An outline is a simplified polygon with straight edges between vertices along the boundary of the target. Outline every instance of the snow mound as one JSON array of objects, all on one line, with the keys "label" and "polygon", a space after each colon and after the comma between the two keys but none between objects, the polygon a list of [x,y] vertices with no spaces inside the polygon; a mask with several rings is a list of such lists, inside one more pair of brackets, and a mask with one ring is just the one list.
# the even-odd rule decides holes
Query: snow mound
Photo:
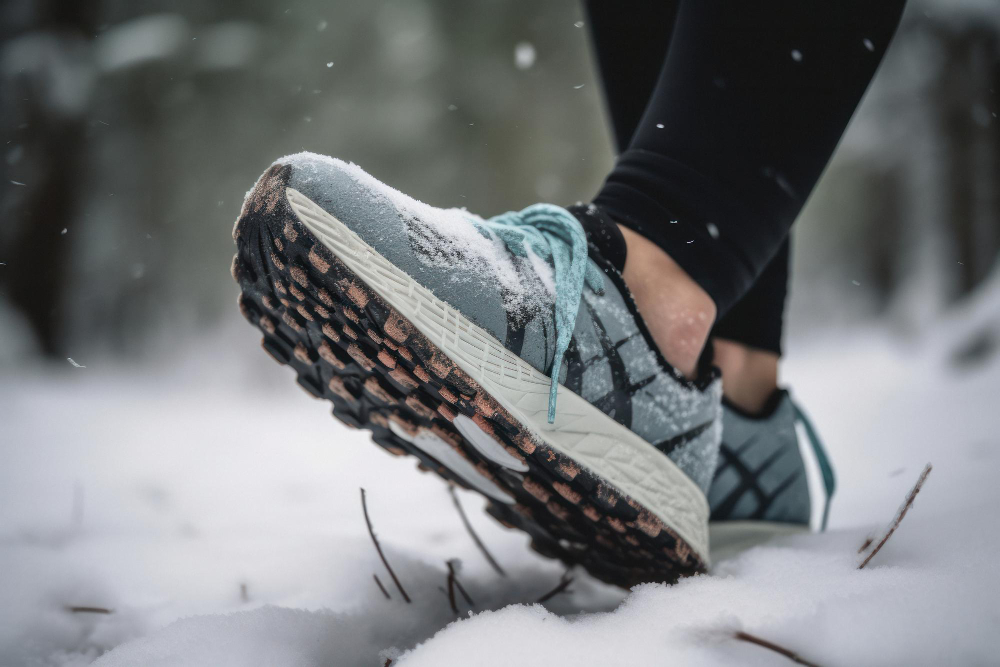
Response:
[{"label": "snow mound", "polygon": [[315,665],[335,665],[374,664],[373,657],[383,650],[386,628],[372,623],[378,619],[323,611],[311,611],[265,606],[251,611],[191,617],[180,620],[147,639],[124,645],[106,654],[97,664],[103,667],[157,667],[182,664],[191,667],[244,667],[248,665],[281,665],[285,667],[311,667]]},{"label": "snow mound", "polygon": [[[782,657],[732,637],[738,629],[777,643],[818,664],[986,664],[1000,656],[1000,613],[994,599],[1000,586],[997,470],[1000,466],[996,405],[1000,358],[988,355],[971,373],[948,363],[958,332],[948,323],[920,343],[904,347],[877,328],[791,346],[787,376],[826,442],[839,477],[828,533],[779,539],[716,564],[711,573],[669,587],[650,585],[619,593],[576,572],[568,591],[539,606],[532,603],[558,584],[563,568],[528,551],[524,534],[504,529],[483,514],[481,499],[461,492],[470,522],[509,576],[501,578],[476,549],[438,478],[414,473],[412,460],[387,456],[360,433],[331,422],[325,403],[305,400],[286,369],[260,363],[256,333],[234,317],[236,328],[139,371],[94,358],[77,370],[64,362],[34,374],[0,374],[0,404],[7,409],[0,454],[0,665],[328,665],[361,666],[486,665],[780,664]],[[857,569],[861,544],[884,527],[928,460],[935,469],[898,530],[864,570]],[[361,512],[358,486],[365,486],[375,532],[413,603],[403,603],[372,547]],[[461,558],[460,581],[474,601],[453,612],[445,592],[447,559]],[[393,599],[385,599],[371,575],[377,574]]]}]

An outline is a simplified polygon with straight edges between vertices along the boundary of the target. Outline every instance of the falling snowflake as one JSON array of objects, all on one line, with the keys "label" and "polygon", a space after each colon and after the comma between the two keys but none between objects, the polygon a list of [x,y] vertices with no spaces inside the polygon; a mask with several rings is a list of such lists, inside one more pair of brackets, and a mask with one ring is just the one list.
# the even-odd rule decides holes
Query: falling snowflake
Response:
[{"label": "falling snowflake", "polygon": [[532,67],[536,59],[536,51],[533,45],[528,42],[520,42],[515,46],[514,55],[515,66],[520,70],[526,70]]}]

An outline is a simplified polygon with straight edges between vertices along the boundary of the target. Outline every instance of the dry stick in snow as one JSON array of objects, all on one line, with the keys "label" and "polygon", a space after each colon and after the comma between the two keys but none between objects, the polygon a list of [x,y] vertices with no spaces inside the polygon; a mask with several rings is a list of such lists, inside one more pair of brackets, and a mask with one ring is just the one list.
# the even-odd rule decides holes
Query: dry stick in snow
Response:
[{"label": "dry stick in snow", "polygon": [[886,543],[898,527],[908,511],[922,487],[932,468],[931,464],[927,464],[913,487],[908,494],[903,504],[899,509],[888,527],[885,533],[869,554],[863,560],[859,565],[857,569],[863,569],[869,562],[880,550]]},{"label": "dry stick in snow", "polygon": [[459,615],[455,594],[456,589],[460,592],[468,605],[473,606],[474,604],[471,598],[457,578],[453,559],[445,562],[448,570],[446,594],[448,598],[450,606],[454,614]]},{"label": "dry stick in snow", "polygon": [[492,556],[473,529],[462,507],[453,485],[449,485],[448,488],[455,506],[467,531],[470,535],[476,545],[493,568],[502,576],[506,576],[505,572]]},{"label": "dry stick in snow", "polygon": [[390,566],[375,535],[369,516],[367,508],[365,490],[361,487],[361,500],[368,531],[380,558],[387,570],[397,588],[407,603],[411,603],[411,600],[403,588],[396,575]]},{"label": "dry stick in snow", "polygon": [[454,582],[454,584],[463,597],[470,606],[474,605],[473,601],[458,579],[457,578],[457,572],[454,564],[455,560],[453,559],[446,562],[449,572],[449,579]]},{"label": "dry stick in snow", "polygon": [[454,573],[449,564],[449,573],[447,577],[447,591],[446,593],[451,609],[456,616],[460,614],[456,602],[454,590]]},{"label": "dry stick in snow", "polygon": [[569,575],[568,569],[562,576],[558,585],[553,589],[536,600],[536,603],[543,603],[547,601],[560,593],[564,592],[573,581],[573,577]]},{"label": "dry stick in snow", "polygon": [[392,598],[376,574],[373,573],[373,577],[375,582],[387,600]]},{"label": "dry stick in snow", "polygon": [[64,609],[72,613],[85,613],[108,614],[112,614],[113,610],[101,607],[85,606],[68,606]]},{"label": "dry stick in snow", "polygon": [[797,654],[790,650],[779,645],[742,631],[738,631],[733,636],[738,640],[748,642],[772,651],[784,656],[793,662],[811,667],[819,667],[819,666],[802,658]]},{"label": "dry stick in snow", "polygon": [[871,545],[874,539],[873,537],[869,536],[861,546],[858,550],[858,554],[864,553]]}]

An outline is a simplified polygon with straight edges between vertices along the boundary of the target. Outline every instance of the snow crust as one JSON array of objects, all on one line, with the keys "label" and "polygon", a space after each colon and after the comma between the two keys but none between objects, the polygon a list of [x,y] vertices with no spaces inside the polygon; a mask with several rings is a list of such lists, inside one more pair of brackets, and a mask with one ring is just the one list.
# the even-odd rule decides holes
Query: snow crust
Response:
[{"label": "snow crust", "polygon": [[[994,600],[1000,587],[997,471],[1000,458],[995,405],[1000,369],[997,354],[971,366],[953,364],[953,349],[981,328],[995,326],[996,293],[977,299],[963,312],[924,339],[901,346],[880,329],[808,343],[791,340],[786,377],[828,444],[840,481],[827,534],[780,539],[715,564],[712,573],[669,587],[648,584],[626,594],[574,572],[569,594],[556,595],[543,607],[531,603],[559,583],[561,567],[528,551],[525,537],[484,517],[477,496],[459,494],[477,531],[509,576],[499,577],[476,549],[437,478],[415,473],[412,460],[393,458],[329,418],[325,404],[306,399],[286,371],[253,354],[256,334],[245,324],[166,355],[164,363],[135,369],[92,358],[81,370],[62,363],[42,372],[0,373],[0,665],[384,665],[486,665],[783,664],[777,655],[730,638],[738,628],[786,646],[818,664],[979,664],[992,662],[1000,650],[1000,613]],[[856,571],[858,547],[888,521],[927,460],[935,469],[898,531],[864,571]],[[361,513],[358,486],[366,487],[373,523],[387,556],[415,603],[403,603],[371,546]],[[475,602],[472,615],[463,601],[456,619],[443,592],[448,558],[461,558],[460,580]],[[386,601],[371,578],[375,573],[393,597]],[[72,612],[71,607],[105,608],[111,613]]]}]

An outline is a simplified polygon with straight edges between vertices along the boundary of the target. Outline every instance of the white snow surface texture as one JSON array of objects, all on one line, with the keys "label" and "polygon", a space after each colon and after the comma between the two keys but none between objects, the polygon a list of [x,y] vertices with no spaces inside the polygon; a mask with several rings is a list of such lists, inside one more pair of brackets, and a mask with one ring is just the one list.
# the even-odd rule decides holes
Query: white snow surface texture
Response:
[{"label": "white snow surface texture", "polygon": [[[996,279],[972,306],[905,347],[879,328],[822,340],[790,341],[785,377],[825,438],[840,477],[829,533],[781,539],[716,563],[711,572],[670,587],[650,584],[622,593],[575,571],[570,589],[541,606],[532,602],[558,584],[562,567],[527,550],[527,538],[484,517],[478,495],[459,494],[472,522],[508,575],[498,576],[474,547],[438,478],[415,472],[413,460],[395,458],[329,417],[326,404],[308,399],[284,370],[253,349],[257,336],[248,326],[232,327],[192,347],[170,350],[162,364],[135,369],[87,359],[84,366],[0,373],[0,665],[196,666],[337,665],[480,666],[789,664],[782,656],[731,638],[737,628],[777,643],[820,665],[993,663],[1000,653],[998,473],[1000,358],[961,368],[951,363],[952,351],[976,327],[996,327],[1000,290]],[[887,546],[860,572],[857,551],[866,537],[882,529],[928,460],[936,466],[915,504]],[[413,604],[403,602],[369,541],[360,507],[359,487],[366,487],[375,530]],[[455,617],[443,592],[449,558],[462,559],[459,579],[474,600]],[[386,601],[371,577],[376,573],[393,597]],[[111,613],[70,610],[74,607],[104,608]]]}]

